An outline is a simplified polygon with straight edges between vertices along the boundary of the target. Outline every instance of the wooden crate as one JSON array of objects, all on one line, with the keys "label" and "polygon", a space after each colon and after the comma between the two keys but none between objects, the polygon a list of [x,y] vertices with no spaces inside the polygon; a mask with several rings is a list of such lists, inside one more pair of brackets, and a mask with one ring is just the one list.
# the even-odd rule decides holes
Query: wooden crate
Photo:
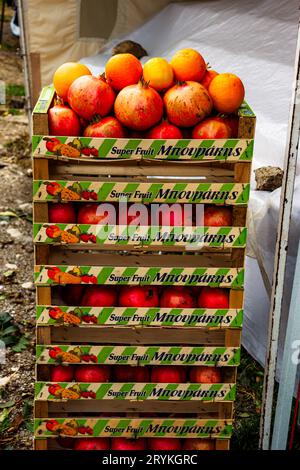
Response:
[{"label": "wooden crate", "polygon": [[[33,133],[35,278],[37,289],[37,353],[35,403],[35,449],[57,449],[57,436],[69,435],[80,438],[79,428],[86,425],[91,427],[95,436],[151,437],[156,436],[211,439],[216,449],[228,449],[232,426],[233,405],[236,391],[236,369],[239,363],[241,330],[243,314],[244,262],[247,232],[246,219],[255,123],[255,117],[246,103],[240,108],[238,139],[206,141],[181,140],[177,141],[160,141],[133,139],[98,139],[58,137],[55,151],[49,151],[48,119],[47,113],[54,97],[53,88],[45,87],[33,115]],[[78,208],[92,192],[95,202],[115,202],[124,195],[130,203],[157,204],[188,204],[194,207],[203,204],[222,204],[232,209],[232,228],[185,227],[182,234],[175,229],[160,228],[163,238],[154,237],[148,225],[129,232],[127,227],[114,224],[104,232],[94,225],[56,224],[61,234],[77,234],[71,241],[62,235],[54,238],[49,235],[48,205],[60,201],[74,201]],[[56,290],[66,284],[94,284],[188,285],[195,289],[205,285],[226,287],[229,291],[229,310],[189,309],[137,308],[98,308],[63,305]],[[222,384],[199,384],[107,383],[103,384],[63,383],[55,384],[59,391],[57,395],[51,394],[50,370],[54,363],[84,363],[88,354],[94,354],[97,363],[142,365],[148,367],[159,364],[182,364],[188,369],[193,365],[214,365],[222,368]],[[88,233],[95,236],[94,242],[85,242],[79,236]],[[57,346],[61,351],[56,359],[49,357],[49,351]],[[86,146],[95,149],[93,155],[85,156],[83,150]],[[49,431],[45,424],[55,419],[55,430]],[[86,391],[93,392],[93,400],[81,395]],[[60,313],[56,319],[50,314],[54,307]],[[85,320],[92,315],[94,324]]]}]

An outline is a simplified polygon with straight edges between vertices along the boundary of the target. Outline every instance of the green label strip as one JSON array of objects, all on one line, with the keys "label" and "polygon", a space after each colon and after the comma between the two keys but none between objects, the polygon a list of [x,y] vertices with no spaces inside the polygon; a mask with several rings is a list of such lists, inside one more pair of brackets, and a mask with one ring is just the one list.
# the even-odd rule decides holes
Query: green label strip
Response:
[{"label": "green label strip", "polygon": [[[44,87],[36,104],[33,111],[34,114],[45,114],[47,113],[50,106],[51,102],[54,97],[55,92],[54,87],[52,85]],[[38,136],[40,141],[41,141],[41,136]],[[33,151],[35,148],[35,146],[33,146]]]},{"label": "green label strip", "polygon": [[109,246],[114,245],[130,245],[142,247],[147,246],[180,246],[192,249],[201,249],[202,247],[221,248],[231,247],[232,248],[244,248],[246,244],[247,230],[245,227],[178,227],[134,226],[111,225],[53,224],[41,224],[35,223],[33,227],[34,233],[34,242],[46,244],[71,244],[94,245],[95,243]]},{"label": "green label strip", "polygon": [[101,346],[85,345],[81,346],[63,345],[37,345],[36,349],[37,363],[41,364],[76,363],[90,363],[90,361],[100,364],[121,364],[144,365],[169,365],[173,364],[180,365],[231,366],[238,366],[240,359],[240,349],[233,347],[191,347],[169,346],[164,347],[156,346]]},{"label": "green label strip", "polygon": [[241,328],[243,320],[243,309],[199,309],[160,308],[108,307],[77,307],[55,306],[37,306],[36,316],[38,325],[55,325],[59,326],[64,325],[85,326],[98,326],[102,325],[111,326],[142,326],[161,327],[178,326],[182,327],[236,328]]},{"label": "green label strip", "polygon": [[244,205],[248,203],[250,190],[250,183],[179,183],[146,183],[102,182],[51,180],[47,181],[41,180],[35,180],[33,183],[33,197],[34,201],[86,201],[90,200],[94,201],[117,202],[121,200],[130,202],[151,203],[155,202],[166,203],[195,203],[237,205]]},{"label": "green label strip", "polygon": [[200,268],[166,267],[162,268],[156,267],[112,267],[107,266],[103,267],[95,266],[70,266],[66,265],[54,266],[42,266],[35,266],[35,281],[36,285],[60,284],[99,284],[124,285],[175,285],[198,286],[208,285],[212,287],[227,287],[239,289],[243,288],[244,280],[244,268]]},{"label": "green label strip", "polygon": [[76,437],[87,437],[86,433],[82,434],[83,428],[87,428],[91,431],[87,436],[114,437],[120,436],[129,437],[171,437],[180,438],[185,437],[218,438],[229,438],[232,433],[232,420],[202,419],[173,419],[167,418],[163,419],[145,418],[111,418],[107,419],[87,418],[76,419],[66,418],[43,418],[41,419],[35,419],[35,437],[39,438],[50,437],[55,437],[62,435]]},{"label": "green label strip", "polygon": [[[157,139],[130,139],[126,138],[118,139],[78,137],[42,136],[36,136],[39,140],[37,146],[35,138],[33,156],[40,157],[55,158],[67,160],[86,160],[113,159],[166,160],[220,161],[235,162],[251,162],[253,155],[253,139],[175,139],[171,140]],[[41,112],[40,109],[45,109],[45,100],[42,100],[37,103],[36,112]]]},{"label": "green label strip", "polygon": [[35,382],[35,399],[43,401],[87,400],[119,400],[142,401],[148,400],[169,401],[206,401],[215,402],[224,401],[229,402],[234,400],[236,395],[236,385],[229,383],[202,384],[194,383],[133,383],[57,383]]}]

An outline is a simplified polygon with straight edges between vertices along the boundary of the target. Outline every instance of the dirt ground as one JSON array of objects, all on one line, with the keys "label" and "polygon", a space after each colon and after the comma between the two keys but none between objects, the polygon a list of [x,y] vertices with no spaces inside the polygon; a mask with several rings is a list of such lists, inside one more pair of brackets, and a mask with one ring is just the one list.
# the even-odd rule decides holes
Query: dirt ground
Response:
[{"label": "dirt ground", "polygon": [[[5,364],[0,365],[0,448],[5,449],[15,448],[20,449],[32,449],[32,420],[31,416],[34,379],[34,330],[35,324],[34,309],[33,262],[32,229],[32,210],[31,206],[32,192],[32,177],[28,128],[28,120],[24,109],[11,109],[12,97],[7,95],[6,105],[0,107],[0,237],[0,341],[8,327],[14,327],[14,349],[7,347]],[[19,55],[18,40],[11,38],[7,21],[5,21],[3,44],[0,50],[0,80],[4,80],[6,87],[11,85],[19,90],[23,83],[22,60]],[[7,20],[12,11],[7,10]],[[9,324],[4,322],[4,318],[9,319]]]}]

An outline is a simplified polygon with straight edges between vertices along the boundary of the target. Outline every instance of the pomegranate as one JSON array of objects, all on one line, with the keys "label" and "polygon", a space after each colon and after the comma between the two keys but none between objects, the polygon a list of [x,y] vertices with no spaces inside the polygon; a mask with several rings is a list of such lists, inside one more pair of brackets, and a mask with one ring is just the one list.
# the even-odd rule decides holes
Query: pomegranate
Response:
[{"label": "pomegranate", "polygon": [[70,437],[71,438],[65,437],[60,437],[56,440],[59,446],[66,449],[72,449],[74,445],[75,440],[74,439]]},{"label": "pomegranate", "polygon": [[113,375],[114,381],[119,382],[131,382],[135,383],[142,382],[149,382],[149,368],[140,366],[120,365],[115,367],[114,366]]},{"label": "pomegranate", "polygon": [[176,84],[165,93],[164,98],[164,103],[169,121],[179,127],[190,127],[194,126],[211,113],[212,109],[212,101],[206,89],[200,83],[192,81],[187,81],[187,82]]},{"label": "pomegranate", "polygon": [[229,308],[229,294],[227,290],[228,289],[206,287],[202,287],[200,291],[198,298],[198,305],[200,308],[227,309]]},{"label": "pomegranate", "polygon": [[190,375],[190,382],[195,383],[219,383],[222,381],[221,374],[220,370],[216,367],[210,366],[196,366],[191,368]]},{"label": "pomegranate", "polygon": [[119,298],[119,305],[122,307],[154,307],[158,306],[159,302],[157,288],[153,286],[125,286],[121,288]]},{"label": "pomegranate", "polygon": [[67,106],[60,104],[56,104],[49,110],[48,117],[49,131],[50,135],[61,136],[77,136],[81,134],[81,127],[79,119],[75,112]]},{"label": "pomegranate", "polygon": [[109,450],[109,439],[107,438],[84,438],[80,439],[75,439],[75,443],[73,449],[74,450]]},{"label": "pomegranate", "polygon": [[171,308],[191,308],[196,307],[196,300],[193,294],[192,290],[187,287],[181,286],[174,287],[169,287],[164,289],[161,296],[160,303],[160,307]]},{"label": "pomegranate", "polygon": [[202,438],[190,438],[185,440],[183,446],[183,450],[214,450],[215,448],[215,444],[214,440]]},{"label": "pomegranate", "polygon": [[155,450],[162,451],[166,450],[167,451],[175,450],[180,451],[182,447],[181,444],[181,440],[177,438],[150,438],[152,439],[148,439],[148,446],[150,450]]},{"label": "pomegranate", "polygon": [[204,225],[207,226],[213,226],[217,227],[222,226],[231,226],[232,224],[232,213],[231,208],[227,207],[220,206],[214,205],[207,205],[204,209]]},{"label": "pomegranate", "polygon": [[104,307],[115,306],[117,303],[117,296],[116,291],[108,286],[103,286],[91,286],[87,287],[82,297],[81,304],[84,306]]},{"label": "pomegranate", "polygon": [[237,138],[238,136],[239,118],[237,115],[232,114],[230,115],[224,116],[223,119],[228,126],[230,127],[231,133],[231,137],[233,138]]},{"label": "pomegranate", "polygon": [[122,437],[118,438],[113,438],[111,442],[111,449],[114,450],[122,450],[126,451],[145,450],[146,448],[146,441],[144,438],[134,439],[120,438]]},{"label": "pomegranate", "polygon": [[75,223],[76,219],[76,215],[74,207],[72,203],[70,202],[66,202],[68,203],[58,203],[50,204],[48,209],[49,221],[51,223]]},{"label": "pomegranate", "polygon": [[115,98],[115,93],[109,84],[101,77],[97,77],[89,75],[85,75],[76,79],[71,85],[68,92],[68,101],[72,109],[81,117],[87,120],[91,120],[94,115],[106,116],[110,111],[112,109]]},{"label": "pomegranate", "polygon": [[69,382],[73,380],[74,370],[74,366],[69,366],[59,365],[52,368],[51,369],[50,374],[51,382]]},{"label": "pomegranate", "polygon": [[145,205],[141,205],[140,203],[136,203],[132,204],[128,204],[127,211],[122,209],[120,206],[119,211],[119,224],[122,225],[134,226],[139,225],[144,226],[150,224],[150,219],[148,209]]},{"label": "pomegranate", "polygon": [[172,227],[177,226],[181,227],[193,225],[193,216],[191,207],[187,208],[186,206],[176,203],[170,204],[171,205],[165,203],[158,205],[153,205],[151,208],[152,225],[159,225],[165,227]]},{"label": "pomegranate", "polygon": [[82,224],[115,224],[115,211],[113,205],[90,203],[88,204],[82,204],[78,212],[77,223]]},{"label": "pomegranate", "polygon": [[154,127],[149,131],[148,132],[145,137],[151,139],[182,139],[183,137],[181,130],[177,127],[172,124],[168,123],[167,121],[163,121],[163,122]]},{"label": "pomegranate", "polygon": [[218,117],[208,118],[199,123],[197,126],[195,126],[192,132],[192,138],[195,139],[227,139],[231,137],[231,129],[227,123],[222,118]]},{"label": "pomegranate", "polygon": [[84,285],[68,285],[66,286],[60,286],[60,290],[59,291],[62,298],[65,304],[69,306],[76,306],[81,305],[81,298],[84,291],[85,287]]},{"label": "pomegranate", "polygon": [[88,125],[85,129],[83,135],[86,137],[96,137],[117,138],[125,138],[125,131],[123,127],[116,118],[109,116],[104,118]]},{"label": "pomegranate", "polygon": [[110,378],[110,370],[109,366],[103,365],[81,365],[76,367],[75,374],[75,379],[77,382],[90,383],[100,383],[107,382]]},{"label": "pomegranate", "polygon": [[140,81],[138,84],[128,86],[122,89],[117,96],[114,107],[116,117],[123,125],[131,129],[139,131],[146,130],[153,126],[162,119],[163,111],[163,102],[157,91]]},{"label": "pomegranate", "polygon": [[151,383],[182,383],[186,382],[186,372],[182,366],[154,366],[151,371]]}]

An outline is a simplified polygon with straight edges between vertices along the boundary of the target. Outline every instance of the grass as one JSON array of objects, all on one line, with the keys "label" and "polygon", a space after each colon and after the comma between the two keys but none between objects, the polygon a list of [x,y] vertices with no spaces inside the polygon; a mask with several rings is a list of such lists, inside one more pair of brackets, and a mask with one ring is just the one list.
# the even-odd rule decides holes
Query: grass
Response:
[{"label": "grass", "polygon": [[7,84],[6,87],[6,94],[8,97],[15,96],[25,96],[25,89],[23,85],[11,84]]},{"label": "grass", "polygon": [[237,398],[235,403],[234,430],[231,445],[231,450],[254,450],[258,449],[260,420],[264,372],[262,367],[242,348],[241,361],[238,369],[237,386]]}]

